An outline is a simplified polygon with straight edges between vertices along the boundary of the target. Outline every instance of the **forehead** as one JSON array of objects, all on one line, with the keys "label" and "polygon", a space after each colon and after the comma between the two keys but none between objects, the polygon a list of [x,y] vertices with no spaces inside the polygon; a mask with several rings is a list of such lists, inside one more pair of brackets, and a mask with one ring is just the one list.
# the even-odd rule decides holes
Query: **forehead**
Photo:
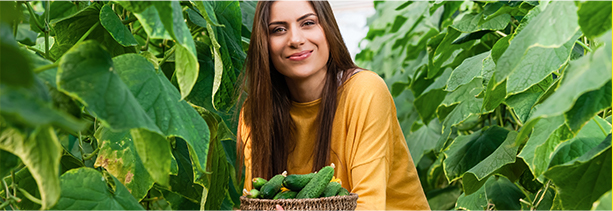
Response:
[{"label": "forehead", "polygon": [[311,13],[316,14],[310,2],[304,1],[276,1],[271,5],[270,12],[270,22],[281,21],[294,21],[300,17],[306,14]]}]

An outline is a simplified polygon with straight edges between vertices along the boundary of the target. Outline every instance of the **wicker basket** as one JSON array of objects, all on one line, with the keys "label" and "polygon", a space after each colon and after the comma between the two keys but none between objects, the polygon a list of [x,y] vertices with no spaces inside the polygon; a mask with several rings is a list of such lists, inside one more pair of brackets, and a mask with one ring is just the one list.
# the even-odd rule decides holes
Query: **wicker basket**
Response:
[{"label": "wicker basket", "polygon": [[282,206],[284,210],[356,210],[358,195],[352,192],[350,195],[344,196],[335,196],[322,198],[304,199],[279,199],[275,200],[267,199],[254,199],[243,196],[240,197],[241,204],[240,207],[241,210],[276,210],[275,207],[278,204]]}]

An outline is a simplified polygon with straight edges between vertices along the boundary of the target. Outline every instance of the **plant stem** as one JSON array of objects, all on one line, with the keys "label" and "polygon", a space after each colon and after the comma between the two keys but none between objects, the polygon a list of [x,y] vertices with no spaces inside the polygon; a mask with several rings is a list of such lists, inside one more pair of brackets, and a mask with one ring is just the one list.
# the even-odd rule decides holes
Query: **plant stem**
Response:
[{"label": "plant stem", "polygon": [[500,127],[504,127],[504,124],[502,118],[500,109],[496,109],[496,116],[499,121],[499,123]]},{"label": "plant stem", "polygon": [[11,186],[13,187],[13,196],[16,196],[16,188],[17,190],[15,179],[14,169],[12,170],[11,171],[11,178],[12,182]]},{"label": "plant stem", "polygon": [[48,0],[46,4],[46,8],[45,27],[45,56],[48,57],[49,57],[49,47],[50,49],[49,42],[49,35],[50,29],[49,25],[50,19],[50,6],[51,2]]},{"label": "plant stem", "polygon": [[8,185],[4,179],[2,179],[2,182],[5,188],[5,189],[7,200],[11,198],[10,193],[10,191]]},{"label": "plant stem", "polygon": [[150,40],[150,38],[147,34],[147,40],[146,38],[145,46],[140,49],[143,51],[147,51],[148,49],[149,44]]},{"label": "plant stem", "polygon": [[125,25],[133,22],[137,20],[139,20],[134,16],[129,17],[131,18],[122,21],[123,24]]},{"label": "plant stem", "polygon": [[508,35],[504,33],[499,31],[495,31],[495,33],[501,35],[502,37],[506,37]]},{"label": "plant stem", "polygon": [[47,70],[50,69],[58,67],[60,65],[57,63],[53,63],[51,64],[50,64],[38,67],[33,70],[35,73],[39,73]]},{"label": "plant stem", "polygon": [[99,152],[100,148],[96,148],[92,153],[88,155],[84,158],[82,159],[86,160],[90,160],[91,159]]},{"label": "plant stem", "polygon": [[540,197],[540,198],[536,204],[536,205],[533,206],[533,208],[534,208],[538,207],[541,201],[543,200],[544,196],[545,195],[550,184],[550,181],[552,180],[548,180]]},{"label": "plant stem", "polygon": [[521,128],[523,125],[519,120],[515,113],[515,111],[514,113],[511,109],[510,111],[511,108],[506,108],[509,109],[509,112],[517,125],[519,125]]},{"label": "plant stem", "polygon": [[100,22],[98,22],[92,26],[75,44],[76,45],[78,44],[87,38],[92,31],[99,25],[100,25]]},{"label": "plant stem", "polygon": [[170,52],[166,55],[164,57],[160,62],[159,66],[161,67],[166,61],[175,51],[176,47],[174,45],[170,50]]},{"label": "plant stem", "polygon": [[42,201],[39,199],[35,197],[29,193],[25,190],[21,188],[18,188],[21,193],[28,199],[33,202],[40,205],[41,203],[42,205]]},{"label": "plant stem", "polygon": [[3,209],[9,205],[12,201],[12,199],[10,198],[8,199],[4,202],[1,204],[0,205],[0,209]]},{"label": "plant stem", "polygon": [[133,34],[136,34],[144,27],[141,25],[139,26],[135,29],[133,30]]},{"label": "plant stem", "polygon": [[593,120],[600,128],[604,135],[605,136],[609,135],[608,134],[604,129],[600,123],[594,118],[593,119]]},{"label": "plant stem", "polygon": [[18,27],[19,24],[18,21],[14,21],[13,24],[13,38],[16,38],[17,37]]},{"label": "plant stem", "polygon": [[518,26],[517,23],[516,25],[514,21],[510,21],[511,24],[516,28],[518,28]]},{"label": "plant stem", "polygon": [[592,52],[592,49],[587,46],[587,45],[582,42],[578,40],[577,40],[574,42],[580,45],[589,52]]},{"label": "plant stem", "polygon": [[82,138],[81,132],[79,130],[79,148],[82,160],[84,161],[82,162],[85,162],[84,155],[83,143]]},{"label": "plant stem", "polygon": [[[31,17],[35,17],[35,13],[28,0],[23,2],[25,4],[28,9],[29,14],[30,12]],[[34,18],[33,18],[35,23],[35,24],[39,30],[44,31],[42,32],[46,31],[41,24],[38,19]]]}]

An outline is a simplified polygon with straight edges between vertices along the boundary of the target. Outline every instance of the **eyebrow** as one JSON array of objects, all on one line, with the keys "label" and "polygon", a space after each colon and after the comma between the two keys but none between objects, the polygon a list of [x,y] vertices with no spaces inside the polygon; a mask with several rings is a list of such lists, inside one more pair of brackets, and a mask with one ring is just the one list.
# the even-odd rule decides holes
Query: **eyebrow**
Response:
[{"label": "eyebrow", "polygon": [[[310,16],[317,16],[313,13],[308,13],[298,18],[297,21],[300,21]],[[282,25],[287,23],[283,21],[278,21],[276,22],[272,22],[267,25],[269,26],[277,24]]]}]

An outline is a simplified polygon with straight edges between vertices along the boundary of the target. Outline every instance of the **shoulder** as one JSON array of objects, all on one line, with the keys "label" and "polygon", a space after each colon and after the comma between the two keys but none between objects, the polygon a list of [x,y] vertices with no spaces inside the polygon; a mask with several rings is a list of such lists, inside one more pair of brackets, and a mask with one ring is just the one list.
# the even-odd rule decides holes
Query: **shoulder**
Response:
[{"label": "shoulder", "polygon": [[341,88],[343,96],[349,99],[369,97],[384,98],[390,98],[391,100],[391,95],[385,82],[378,74],[369,70],[363,70],[358,72],[353,75],[346,81]]}]

